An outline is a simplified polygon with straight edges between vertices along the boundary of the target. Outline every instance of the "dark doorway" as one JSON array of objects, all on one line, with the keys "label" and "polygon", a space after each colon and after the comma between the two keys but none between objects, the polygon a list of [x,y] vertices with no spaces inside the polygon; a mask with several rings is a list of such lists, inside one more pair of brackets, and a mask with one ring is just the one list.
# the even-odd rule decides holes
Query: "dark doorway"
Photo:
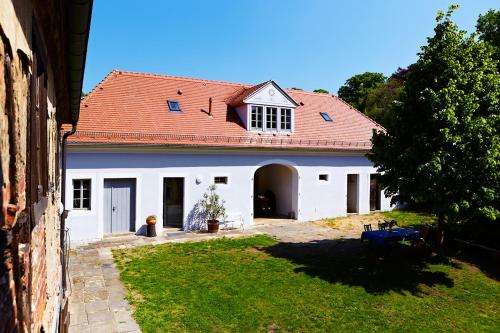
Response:
[{"label": "dark doorway", "polygon": [[276,164],[268,164],[257,169],[254,175],[254,218],[275,218],[296,219],[298,202],[298,177],[295,168],[286,165]]},{"label": "dark doorway", "polygon": [[358,213],[359,211],[358,188],[359,188],[358,183],[359,175],[357,174],[348,174],[347,177],[347,213]]},{"label": "dark doorway", "polygon": [[370,211],[380,210],[381,208],[381,193],[380,180],[379,182],[380,175],[378,174],[371,174],[370,177]]},{"label": "dark doorway", "polygon": [[173,178],[164,178],[163,197],[163,227],[175,227],[182,228],[183,226],[184,195],[184,178],[177,177]]}]

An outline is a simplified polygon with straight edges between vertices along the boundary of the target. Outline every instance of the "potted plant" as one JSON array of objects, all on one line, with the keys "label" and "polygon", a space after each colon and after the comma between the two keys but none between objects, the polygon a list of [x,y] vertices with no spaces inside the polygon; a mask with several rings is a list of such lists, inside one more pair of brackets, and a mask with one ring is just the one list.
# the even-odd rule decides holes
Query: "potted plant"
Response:
[{"label": "potted plant", "polygon": [[207,220],[208,232],[211,233],[217,233],[219,228],[219,218],[224,218],[226,214],[225,201],[220,198],[216,191],[216,185],[214,184],[208,187],[208,192],[204,193],[203,198],[200,203],[202,209],[204,213]]},{"label": "potted plant", "polygon": [[147,217],[146,220],[147,225],[155,225],[157,221],[157,219],[156,215],[151,215]]}]

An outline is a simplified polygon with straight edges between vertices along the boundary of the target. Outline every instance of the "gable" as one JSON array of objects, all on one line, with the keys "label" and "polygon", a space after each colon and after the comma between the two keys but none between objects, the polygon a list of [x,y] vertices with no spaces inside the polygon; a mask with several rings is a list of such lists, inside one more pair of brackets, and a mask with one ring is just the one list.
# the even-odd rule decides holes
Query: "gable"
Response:
[{"label": "gable", "polygon": [[247,104],[259,104],[277,106],[284,106],[294,108],[299,105],[284,91],[275,83],[272,81],[270,81],[264,85],[254,92],[246,97],[243,102]]}]

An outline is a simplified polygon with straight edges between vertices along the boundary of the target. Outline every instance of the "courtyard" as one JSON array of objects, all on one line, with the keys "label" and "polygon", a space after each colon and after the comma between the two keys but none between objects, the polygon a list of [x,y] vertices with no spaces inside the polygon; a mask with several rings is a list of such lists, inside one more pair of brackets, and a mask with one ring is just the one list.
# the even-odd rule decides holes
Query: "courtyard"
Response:
[{"label": "courtyard", "polygon": [[[101,243],[80,253],[94,254],[103,258],[100,271],[112,270],[111,274],[103,273],[103,284],[107,287],[101,302],[93,305],[106,304],[107,320],[100,325],[109,331],[132,332],[140,329],[144,332],[200,331],[239,332],[374,331],[423,331],[494,332],[500,329],[499,299],[500,283],[472,265],[453,259],[440,260],[404,244],[381,248],[359,242],[359,229],[368,220],[373,223],[379,218],[397,218],[399,223],[406,226],[433,223],[431,215],[391,212],[304,223],[282,222],[266,224],[244,231],[228,231],[215,236],[193,234],[175,239],[142,240],[140,244],[117,240]],[[92,332],[98,332],[100,327],[95,320],[106,316],[83,311],[80,315],[83,322],[77,328],[92,327]],[[82,297],[91,297],[92,291],[84,291]]]}]

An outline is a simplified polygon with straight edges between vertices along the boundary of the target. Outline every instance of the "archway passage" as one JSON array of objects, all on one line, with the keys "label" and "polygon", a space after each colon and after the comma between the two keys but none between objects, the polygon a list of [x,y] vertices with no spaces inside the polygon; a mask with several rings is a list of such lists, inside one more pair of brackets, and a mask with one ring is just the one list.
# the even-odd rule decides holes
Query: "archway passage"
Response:
[{"label": "archway passage", "polygon": [[269,164],[257,169],[254,176],[254,218],[275,218],[296,219],[298,211],[298,175],[296,169],[290,166],[279,164]]}]

